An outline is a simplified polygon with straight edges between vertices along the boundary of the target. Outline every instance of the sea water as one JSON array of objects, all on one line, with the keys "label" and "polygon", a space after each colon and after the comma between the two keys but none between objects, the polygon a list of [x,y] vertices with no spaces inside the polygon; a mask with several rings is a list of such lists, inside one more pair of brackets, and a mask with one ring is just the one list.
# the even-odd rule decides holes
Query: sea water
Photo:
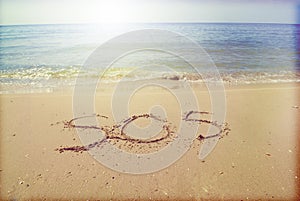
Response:
[{"label": "sea water", "polygon": [[[143,29],[161,29],[175,32],[193,40],[203,48],[212,59],[220,74],[224,83],[238,84],[300,82],[299,72],[296,65],[299,61],[298,45],[299,29],[297,25],[287,24],[202,23],[157,23],[139,24],[73,24],[41,25],[18,25],[0,26],[0,93],[9,93],[37,91],[48,91],[59,87],[74,86],[77,77],[88,80],[101,78],[107,82],[117,82],[124,77],[130,81],[148,79],[170,79],[178,82],[182,81],[201,82],[202,78],[191,71],[186,64],[175,57],[164,53],[142,51],[130,54],[115,62],[105,74],[99,75],[98,69],[83,69],[84,64],[90,55],[101,45],[112,38],[131,31]],[[150,71],[139,71],[135,74],[129,74],[133,70],[152,63],[157,63]],[[174,70],[169,72],[163,68],[159,68],[160,65],[169,67]],[[104,68],[102,65],[97,67]]]}]

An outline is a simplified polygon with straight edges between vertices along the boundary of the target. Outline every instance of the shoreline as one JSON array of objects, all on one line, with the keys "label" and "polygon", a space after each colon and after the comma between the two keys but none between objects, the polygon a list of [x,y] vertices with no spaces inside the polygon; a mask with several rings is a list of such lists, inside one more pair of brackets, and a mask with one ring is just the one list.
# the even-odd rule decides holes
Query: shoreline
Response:
[{"label": "shoreline", "polygon": [[[17,89],[19,90],[12,90],[14,89],[4,91],[0,90],[0,95],[9,95],[18,94],[22,95],[31,94],[40,94],[63,93],[73,93],[75,88],[75,84],[71,86],[48,87],[42,88],[33,88],[27,87],[23,90]],[[171,85],[171,87],[176,88],[180,88],[185,86],[183,85],[189,85],[193,88],[200,89],[202,91],[207,89],[206,84],[202,82],[184,81],[173,80],[155,79],[149,80],[127,81],[120,83],[129,87],[129,88],[135,85],[141,85],[146,84],[157,83],[161,82],[162,84],[166,83],[167,85]],[[236,84],[223,82],[224,88],[225,90],[248,89],[254,89],[261,88],[259,89],[277,88],[296,87],[300,85],[300,82],[290,82],[268,83],[242,83]],[[119,82],[106,83],[102,82],[99,84],[98,82],[96,91],[97,93],[105,91],[109,91],[113,88],[118,85]],[[90,82],[86,87],[92,86]]]}]

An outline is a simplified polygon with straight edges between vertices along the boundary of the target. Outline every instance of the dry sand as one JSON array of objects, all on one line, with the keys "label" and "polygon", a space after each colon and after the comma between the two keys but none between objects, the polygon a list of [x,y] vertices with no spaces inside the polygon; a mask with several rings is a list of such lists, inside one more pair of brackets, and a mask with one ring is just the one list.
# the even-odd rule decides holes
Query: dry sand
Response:
[{"label": "dry sand", "polygon": [[[300,200],[299,141],[300,128],[299,123],[300,108],[294,106],[300,106],[299,98],[300,84],[266,84],[262,85],[226,86],[227,110],[226,121],[231,129],[230,133],[222,138],[212,153],[203,162],[196,157],[202,143],[196,140],[190,150],[179,160],[169,167],[158,172],[144,175],[135,175],[119,173],[105,167],[92,158],[88,152],[77,153],[66,151],[62,153],[54,150],[62,146],[81,146],[80,141],[74,129],[64,128],[64,124],[58,122],[73,119],[72,106],[72,92],[61,91],[50,93],[28,94],[14,94],[0,95],[0,121],[1,131],[0,173],[1,183],[0,190],[1,200],[71,200],[97,200],[150,200],[296,200]],[[153,104],[161,104],[167,112],[169,121],[176,125],[181,119],[179,106],[174,97],[162,90],[154,89],[146,89],[140,91],[133,97],[129,107],[131,114],[138,114],[147,113]],[[110,97],[109,92],[104,91],[96,95],[96,111],[111,118]],[[207,92],[198,90],[197,94],[202,110],[210,111],[210,104]],[[184,89],[178,89],[184,95]]]}]

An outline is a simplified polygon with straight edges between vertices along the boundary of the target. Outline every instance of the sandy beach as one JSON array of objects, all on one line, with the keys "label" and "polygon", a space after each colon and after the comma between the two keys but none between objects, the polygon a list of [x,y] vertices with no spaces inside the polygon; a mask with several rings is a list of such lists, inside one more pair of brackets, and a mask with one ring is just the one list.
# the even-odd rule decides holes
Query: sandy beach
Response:
[{"label": "sandy beach", "polygon": [[[64,127],[63,121],[68,121],[73,118],[72,105],[72,90],[63,90],[51,93],[13,94],[0,94],[0,126],[1,132],[0,173],[1,181],[0,192],[1,200],[143,200],[300,200],[299,133],[300,106],[299,97],[300,88],[299,84],[259,84],[235,86],[226,86],[226,121],[230,129],[229,133],[221,138],[214,150],[203,162],[197,158],[202,142],[196,139],[191,148],[183,157],[167,168],[155,173],[141,175],[123,174],[112,170],[99,163],[86,151],[81,152],[65,151],[61,153],[55,149],[62,147],[82,146],[75,129]],[[181,117],[179,108],[175,98],[161,89],[146,89],[134,94],[128,109],[132,115],[147,113],[152,105],[159,104],[164,107],[168,115],[168,120],[175,125],[179,123]],[[112,112],[109,106],[111,101],[110,90],[96,93],[96,112],[112,119]],[[202,111],[210,111],[210,104],[208,92],[199,90],[195,83],[194,86]],[[178,91],[184,94],[184,90],[179,87]]]}]

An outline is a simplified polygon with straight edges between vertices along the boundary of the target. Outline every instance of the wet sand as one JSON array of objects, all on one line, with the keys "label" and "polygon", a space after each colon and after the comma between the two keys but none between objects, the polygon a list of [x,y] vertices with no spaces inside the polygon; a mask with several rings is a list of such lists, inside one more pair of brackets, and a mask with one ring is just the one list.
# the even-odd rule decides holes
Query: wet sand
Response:
[{"label": "wet sand", "polygon": [[[194,142],[189,151],[179,160],[169,167],[158,172],[142,175],[135,175],[119,173],[105,167],[92,158],[86,150],[76,151],[58,151],[63,147],[82,147],[76,131],[69,122],[73,119],[72,106],[72,91],[61,91],[50,93],[26,94],[14,94],[0,95],[0,123],[1,139],[0,165],[1,187],[0,193],[2,201],[14,199],[21,200],[80,200],[84,199],[95,200],[133,200],[260,200],[300,200],[299,141],[300,128],[298,123],[300,118],[299,84],[264,84],[261,85],[226,86],[227,112],[225,121],[228,123],[229,133],[216,137],[222,137],[213,151],[204,161],[198,160],[198,153],[202,143],[204,135]],[[168,117],[168,122],[175,126],[182,120],[178,103],[172,95],[162,90],[145,88],[134,95],[129,105],[131,117],[149,113],[151,106],[159,103],[164,107]],[[102,122],[111,126],[115,125],[110,107],[111,99],[109,90],[99,92],[96,96],[96,112],[106,117]],[[208,93],[202,90],[195,84],[201,110],[210,112],[210,103]],[[200,127],[199,133],[205,133],[207,127]],[[175,89],[184,95],[185,91],[180,88]],[[129,144],[124,145],[122,141],[117,144],[128,148]],[[148,145],[142,147],[147,151]]]}]

